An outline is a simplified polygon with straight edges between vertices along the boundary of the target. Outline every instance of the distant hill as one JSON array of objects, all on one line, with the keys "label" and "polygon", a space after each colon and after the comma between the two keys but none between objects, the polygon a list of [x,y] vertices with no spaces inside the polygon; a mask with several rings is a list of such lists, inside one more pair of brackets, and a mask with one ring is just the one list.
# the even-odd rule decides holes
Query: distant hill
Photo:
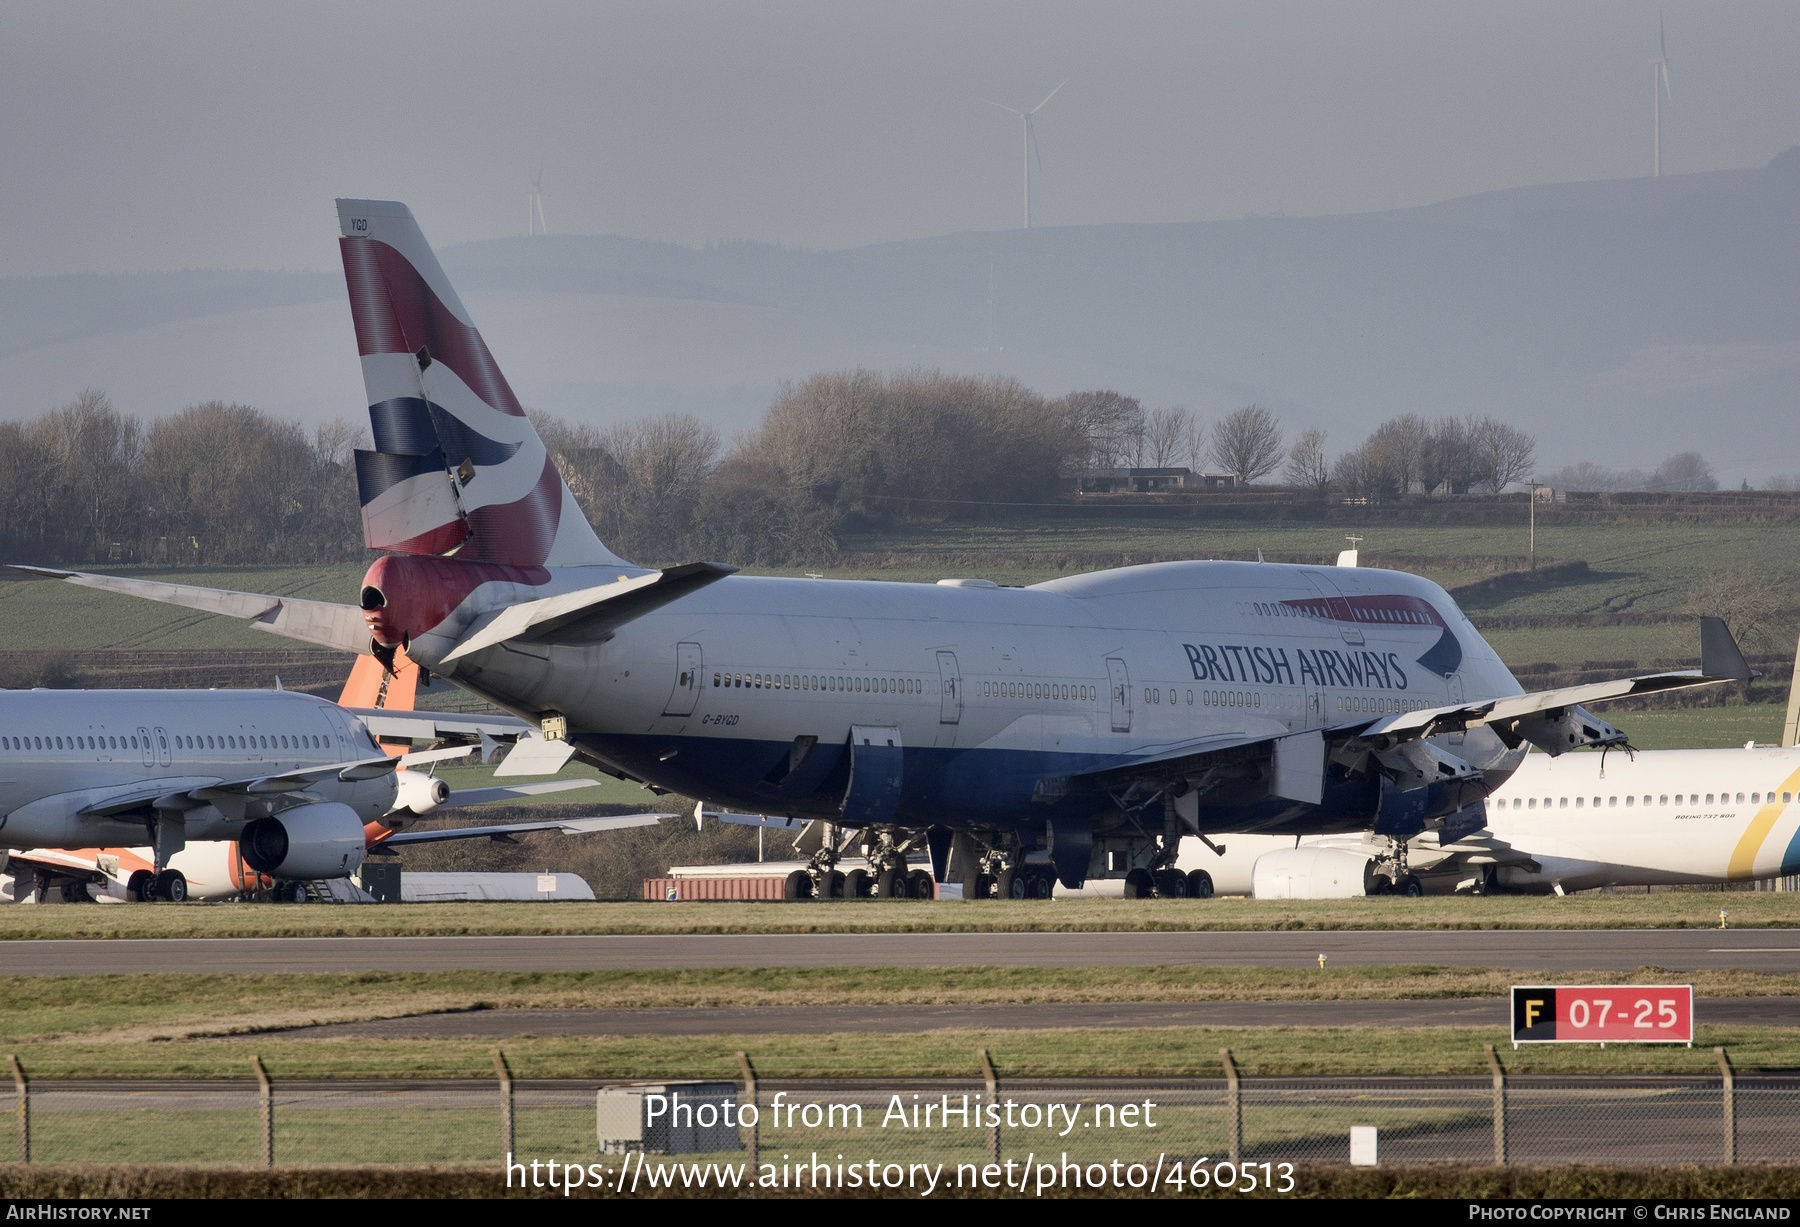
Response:
[{"label": "distant hill", "polygon": [[[1759,170],[1526,187],[1378,214],[969,233],[826,253],[739,242],[696,248],[611,237],[500,238],[446,249],[443,258],[523,400],[571,416],[690,410],[730,428],[750,423],[780,383],[826,367],[919,365],[1015,374],[1047,393],[1102,385],[1211,413],[1259,399],[1294,425],[1322,425],[1344,444],[1396,411],[1498,413],[1538,433],[1547,468],[1578,458],[1649,467],[1672,451],[1698,447],[1732,481],[1800,468],[1774,440],[1800,395],[1800,148]],[[203,398],[239,399],[312,419],[360,413],[362,394],[336,274],[192,272],[0,280],[0,414],[29,416],[91,384],[109,389],[122,406],[154,415]]]}]

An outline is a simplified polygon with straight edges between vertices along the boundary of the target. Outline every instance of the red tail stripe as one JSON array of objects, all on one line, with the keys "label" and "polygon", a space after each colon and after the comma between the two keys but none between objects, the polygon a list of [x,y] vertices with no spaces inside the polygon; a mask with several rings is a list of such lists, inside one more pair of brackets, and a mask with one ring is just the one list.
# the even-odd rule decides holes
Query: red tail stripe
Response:
[{"label": "red tail stripe", "polygon": [[376,240],[341,237],[340,246],[360,354],[411,353],[426,347],[432,359],[452,369],[472,391],[492,408],[516,417],[525,414],[477,330],[452,313],[408,260],[391,246]]}]

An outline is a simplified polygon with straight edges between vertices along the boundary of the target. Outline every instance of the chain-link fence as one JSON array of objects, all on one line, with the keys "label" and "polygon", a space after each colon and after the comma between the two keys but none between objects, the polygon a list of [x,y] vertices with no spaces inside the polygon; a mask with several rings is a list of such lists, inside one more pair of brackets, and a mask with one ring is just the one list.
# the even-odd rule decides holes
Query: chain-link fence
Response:
[{"label": "chain-link fence", "polygon": [[1497,1064],[1491,1077],[1247,1077],[1223,1053],[1221,1078],[1012,1080],[993,1078],[884,1082],[825,1079],[758,1083],[748,1060],[740,1082],[514,1081],[499,1058],[493,1080],[230,1082],[27,1081],[19,1068],[0,1103],[16,1126],[17,1151],[0,1159],[34,1163],[211,1166],[497,1166],[512,1158],[583,1165],[640,1151],[722,1163],[790,1164],[803,1162],[979,1165],[1005,1162],[1311,1164],[1351,1162],[1351,1131],[1373,1129],[1379,1165],[1435,1163],[1612,1164],[1800,1162],[1800,1077],[1734,1075],[1723,1060],[1713,1076],[1613,1074],[1509,1076]]}]

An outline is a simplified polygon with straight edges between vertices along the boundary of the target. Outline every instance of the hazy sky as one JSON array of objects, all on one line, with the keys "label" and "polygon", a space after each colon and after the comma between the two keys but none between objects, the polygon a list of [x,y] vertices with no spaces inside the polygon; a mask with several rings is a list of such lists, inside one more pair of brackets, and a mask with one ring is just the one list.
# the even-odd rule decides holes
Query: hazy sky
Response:
[{"label": "hazy sky", "polygon": [[[1655,2],[1106,4],[856,3],[98,3],[8,1],[0,10],[0,275],[184,267],[335,267],[333,196],[404,198],[439,245],[524,231],[526,189],[542,158],[545,206],[551,230],[699,242],[739,237],[824,248],[1019,224],[1019,121],[980,99],[1027,107],[1067,80],[1040,118],[1042,172],[1033,171],[1033,223],[1055,225],[1365,211],[1524,184],[1648,174]],[[1678,2],[1666,5],[1673,105],[1664,109],[1665,173],[1759,165],[1800,139],[1800,4]]]}]

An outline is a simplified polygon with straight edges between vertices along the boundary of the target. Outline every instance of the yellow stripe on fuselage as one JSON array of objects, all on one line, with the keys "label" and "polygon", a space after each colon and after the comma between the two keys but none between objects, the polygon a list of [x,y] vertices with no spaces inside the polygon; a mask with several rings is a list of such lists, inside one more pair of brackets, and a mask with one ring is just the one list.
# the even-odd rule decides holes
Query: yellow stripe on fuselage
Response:
[{"label": "yellow stripe on fuselage", "polygon": [[[1761,807],[1742,835],[1729,860],[1727,875],[1729,879],[1748,879],[1752,877],[1756,858],[1763,843],[1786,807],[1785,803],[1771,801]],[[1796,771],[1783,782],[1783,792],[1791,792],[1800,786],[1800,771]]]}]

